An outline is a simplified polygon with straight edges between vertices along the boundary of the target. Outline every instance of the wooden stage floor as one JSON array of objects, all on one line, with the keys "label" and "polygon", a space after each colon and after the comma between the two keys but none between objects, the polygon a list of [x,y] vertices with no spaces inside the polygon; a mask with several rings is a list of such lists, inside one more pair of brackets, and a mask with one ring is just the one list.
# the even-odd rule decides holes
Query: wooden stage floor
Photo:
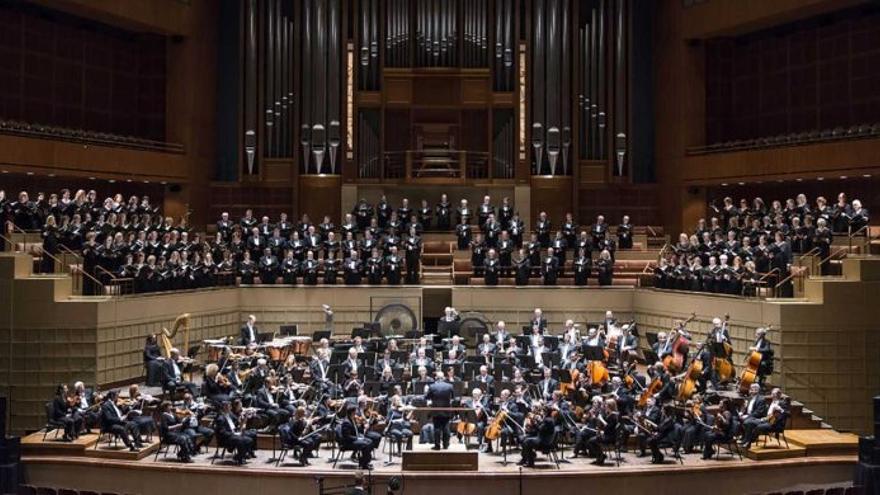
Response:
[{"label": "wooden stage floor", "polygon": [[[789,438],[794,457],[779,459],[780,452],[772,439],[768,445],[777,455],[760,456],[760,460],[739,457],[724,451],[718,459],[702,460],[699,454],[684,455],[682,464],[670,457],[661,465],[650,464],[650,457],[637,457],[634,452],[624,453],[620,467],[610,457],[603,466],[593,466],[588,458],[570,458],[570,449],[558,468],[546,456],[539,456],[536,468],[520,469],[516,463],[520,457],[518,452],[510,453],[507,464],[500,453],[478,455],[478,473],[452,470],[425,472],[403,470],[401,457],[394,457],[392,464],[386,464],[387,455],[377,450],[371,475],[381,483],[392,475],[404,479],[404,494],[454,493],[459,490],[468,493],[537,493],[546,489],[567,493],[588,482],[590,487],[645,493],[662,482],[665,493],[701,486],[711,490],[714,495],[765,492],[788,489],[795,485],[825,485],[850,481],[857,458],[849,446],[850,436],[815,429],[815,433],[799,433],[802,439],[811,435],[836,448],[808,456],[811,447],[795,446]],[[310,467],[301,467],[291,458],[276,467],[272,450],[257,450],[257,457],[243,466],[234,465],[229,458],[210,463],[215,450],[200,454],[191,465],[177,463],[173,454],[157,460],[151,455],[134,460],[68,454],[61,451],[48,455],[45,450],[39,452],[26,440],[24,463],[27,483],[63,487],[76,483],[76,488],[142,494],[173,494],[175,485],[199,486],[199,491],[210,490],[211,494],[242,493],[255,486],[265,493],[317,493],[316,478],[324,478],[329,485],[350,481],[358,465],[347,454],[333,467],[329,448],[322,448]],[[429,452],[429,446],[416,444],[413,450]],[[521,492],[523,486],[531,487]]]}]

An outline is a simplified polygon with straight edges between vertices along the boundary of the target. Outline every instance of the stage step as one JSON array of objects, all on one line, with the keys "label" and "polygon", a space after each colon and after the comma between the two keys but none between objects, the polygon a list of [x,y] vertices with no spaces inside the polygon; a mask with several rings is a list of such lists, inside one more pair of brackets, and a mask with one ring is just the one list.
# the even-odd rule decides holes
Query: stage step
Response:
[{"label": "stage step", "polygon": [[796,429],[785,431],[786,437],[791,445],[796,445],[806,448],[806,456],[845,455],[857,455],[859,436],[849,433],[843,433],[828,429],[823,428],[821,429]]},{"label": "stage step", "polygon": [[154,453],[159,447],[159,440],[155,436],[153,441],[149,443],[145,443],[142,448],[134,452],[132,452],[119,441],[114,447],[105,440],[98,445],[97,449],[93,448],[86,449],[85,454],[88,457],[93,457],[106,459],[127,460],[140,460]]},{"label": "stage step", "polygon": [[82,435],[77,439],[72,442],[65,442],[61,440],[63,434],[63,430],[54,430],[49,432],[44,441],[44,433],[40,430],[21,439],[21,444],[22,452],[27,455],[48,455],[71,456],[84,456],[87,449],[92,449],[98,438],[97,434],[91,433]]},{"label": "stage step", "polygon": [[464,444],[454,443],[446,450],[430,450],[431,446],[419,444],[415,445],[413,450],[403,451],[403,471],[446,471],[455,472],[479,470],[479,454],[477,450],[467,450]]}]

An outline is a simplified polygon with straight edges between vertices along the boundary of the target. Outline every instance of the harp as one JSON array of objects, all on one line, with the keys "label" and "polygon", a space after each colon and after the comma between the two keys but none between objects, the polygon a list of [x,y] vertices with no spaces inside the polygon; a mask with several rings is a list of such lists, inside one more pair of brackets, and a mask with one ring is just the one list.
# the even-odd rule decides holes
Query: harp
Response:
[{"label": "harp", "polygon": [[164,357],[169,358],[171,354],[171,350],[174,346],[172,341],[174,338],[182,329],[184,337],[184,349],[189,349],[189,329],[190,313],[184,313],[177,317],[173,322],[170,330],[164,327],[158,335],[158,338]]}]

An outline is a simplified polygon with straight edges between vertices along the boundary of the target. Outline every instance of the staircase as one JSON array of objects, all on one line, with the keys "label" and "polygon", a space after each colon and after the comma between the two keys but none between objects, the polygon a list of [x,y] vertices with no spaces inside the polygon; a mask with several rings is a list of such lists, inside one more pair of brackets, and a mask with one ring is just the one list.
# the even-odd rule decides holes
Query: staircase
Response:
[{"label": "staircase", "polygon": [[451,285],[453,282],[453,260],[455,245],[455,241],[447,239],[448,236],[442,236],[438,235],[433,239],[426,239],[423,245],[421,283],[424,285],[434,286],[441,285]]}]

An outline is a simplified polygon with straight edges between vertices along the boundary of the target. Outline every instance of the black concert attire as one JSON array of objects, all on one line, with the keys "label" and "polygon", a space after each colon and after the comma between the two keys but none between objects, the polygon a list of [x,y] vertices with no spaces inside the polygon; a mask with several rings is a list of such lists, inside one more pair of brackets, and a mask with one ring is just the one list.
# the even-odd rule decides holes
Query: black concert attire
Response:
[{"label": "black concert attire", "polygon": [[542,420],[531,434],[527,433],[522,442],[522,449],[521,453],[522,457],[521,463],[528,467],[533,467],[537,451],[551,448],[555,437],[555,423],[552,417],[548,414]]},{"label": "black concert attire", "polygon": [[[430,385],[425,396],[426,400],[431,401],[431,407],[440,408],[451,407],[454,396],[454,390],[452,385],[445,380],[441,380]],[[444,449],[449,447],[449,434],[448,425],[450,417],[448,412],[441,411],[433,413],[432,420],[434,428],[434,449],[440,449],[442,441]]]},{"label": "black concert attire", "polygon": [[249,432],[245,431],[239,431],[236,419],[232,413],[221,413],[216,417],[214,427],[219,444],[223,447],[235,452],[235,461],[239,463],[243,463],[246,457],[252,454],[256,447],[256,437]]},{"label": "black concert attire", "polygon": [[191,458],[196,452],[196,448],[192,438],[186,434],[183,422],[172,412],[162,412],[160,416],[159,425],[159,433],[164,443],[176,445],[178,448],[177,458],[184,462],[189,462]]}]

